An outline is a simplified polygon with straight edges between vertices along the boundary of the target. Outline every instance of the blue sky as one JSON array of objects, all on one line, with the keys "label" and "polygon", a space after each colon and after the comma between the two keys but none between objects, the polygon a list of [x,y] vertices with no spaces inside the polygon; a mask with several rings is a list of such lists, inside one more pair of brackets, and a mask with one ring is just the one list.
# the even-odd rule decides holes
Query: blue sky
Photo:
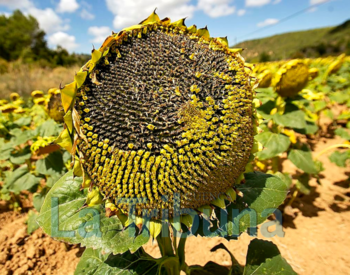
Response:
[{"label": "blue sky", "polygon": [[[54,48],[58,45],[65,47],[71,52],[89,53],[93,45],[98,48],[105,38],[113,31],[117,32],[123,28],[137,23],[149,15],[156,6],[160,17],[170,17],[173,21],[187,16],[186,25],[196,24],[198,28],[208,26],[211,36],[227,36],[231,45],[240,41],[263,37],[285,32],[337,25],[350,18],[350,0],[205,0],[63,0],[0,0],[0,13],[8,15],[15,9],[19,9],[26,14],[31,14],[37,18],[41,27],[47,34],[47,39],[50,47]],[[311,9],[289,20],[282,22],[278,21],[306,8]],[[320,3],[324,3],[312,9],[311,5]]]}]

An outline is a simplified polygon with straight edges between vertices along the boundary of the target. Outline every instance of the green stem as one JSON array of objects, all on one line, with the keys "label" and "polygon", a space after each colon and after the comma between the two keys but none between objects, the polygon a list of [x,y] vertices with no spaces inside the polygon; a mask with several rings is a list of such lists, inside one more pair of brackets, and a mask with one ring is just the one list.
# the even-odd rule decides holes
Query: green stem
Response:
[{"label": "green stem", "polygon": [[279,157],[275,157],[273,158],[272,159],[272,169],[274,173],[278,172],[279,170],[280,163],[280,159]]},{"label": "green stem", "polygon": [[179,259],[180,265],[181,270],[185,272],[185,273],[189,275],[190,274],[190,270],[188,266],[185,261],[185,246],[187,238],[187,236],[185,237],[184,238],[182,233],[182,236],[181,236],[177,250],[177,255]]},{"label": "green stem", "polygon": [[332,149],[337,148],[345,148],[350,149],[350,145],[344,144],[337,144],[330,146],[321,151],[318,155],[316,155],[315,159],[319,159],[317,158],[319,157],[323,154]]},{"label": "green stem", "polygon": [[[161,253],[163,257],[168,256],[172,257],[175,256],[170,235],[169,227],[164,225],[163,224],[162,233],[157,236],[157,240]],[[161,235],[165,235],[163,234],[165,233],[166,236],[164,237]],[[164,232],[165,230],[167,232]]]}]

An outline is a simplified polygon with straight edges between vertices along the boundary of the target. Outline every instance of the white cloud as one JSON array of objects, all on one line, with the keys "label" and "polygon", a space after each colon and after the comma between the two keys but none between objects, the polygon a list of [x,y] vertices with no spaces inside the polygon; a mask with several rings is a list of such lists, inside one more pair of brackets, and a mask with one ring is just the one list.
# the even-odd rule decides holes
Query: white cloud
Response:
[{"label": "white cloud", "polygon": [[237,15],[239,16],[243,16],[246,12],[246,10],[242,9],[241,9],[237,11]]},{"label": "white cloud", "polygon": [[259,7],[270,3],[272,1],[270,0],[245,0],[245,5],[248,7]]},{"label": "white cloud", "polygon": [[234,13],[235,12],[235,8],[234,6],[230,6],[231,0],[199,0],[197,8],[202,10],[208,15],[213,18],[224,16],[226,16]]},{"label": "white cloud", "polygon": [[40,9],[36,8],[32,1],[28,0],[0,0],[0,5],[5,6],[10,9],[21,9],[24,14],[26,15],[30,14],[36,18],[39,24],[40,28],[44,30],[48,34],[59,31],[63,31],[69,29],[69,25],[60,18],[53,9],[49,8],[44,9]]},{"label": "white cloud", "polygon": [[49,34],[54,32],[67,30],[69,29],[69,25],[64,22],[51,8],[42,9],[38,9],[34,7],[27,9],[26,11],[25,9],[25,14],[30,14],[32,15],[38,20],[40,28],[44,30],[45,32]]},{"label": "white cloud", "polygon": [[33,7],[33,3],[31,1],[27,0],[0,0],[0,5],[2,5],[8,7],[10,9],[24,9],[28,8]]},{"label": "white cloud", "polygon": [[112,31],[109,27],[105,26],[98,27],[96,26],[91,26],[93,27],[89,27],[88,32],[91,35],[95,37],[90,41],[92,42],[100,44],[103,43],[107,36],[111,35]]},{"label": "white cloud", "polygon": [[310,0],[310,5],[320,4],[326,2],[330,0]]},{"label": "white cloud", "polygon": [[69,51],[71,51],[78,47],[79,46],[76,42],[75,40],[76,38],[72,35],[70,35],[64,32],[59,31],[49,36],[48,37],[48,42],[51,47],[61,46]]},{"label": "white cloud", "polygon": [[278,19],[270,18],[265,20],[262,22],[260,22],[256,25],[259,27],[264,27],[269,25],[273,25],[279,22],[279,20]]},{"label": "white cloud", "polygon": [[2,15],[6,17],[10,17],[12,15],[10,13],[6,12],[0,12],[0,15]]},{"label": "white cloud", "polygon": [[74,12],[79,8],[79,4],[75,1],[77,0],[60,0],[59,4],[57,6],[57,12],[62,13],[66,13],[64,12],[70,13]]},{"label": "white cloud", "polygon": [[95,15],[91,13],[86,9],[85,8],[83,9],[82,10],[80,14],[80,17],[87,20],[91,20],[95,18]]},{"label": "white cloud", "polygon": [[312,7],[308,9],[308,12],[311,13],[315,12],[317,9],[317,7]]},{"label": "white cloud", "polygon": [[186,17],[191,18],[196,8],[196,7],[190,4],[191,0],[125,0],[106,0],[106,3],[109,10],[115,15],[114,19],[113,24],[117,31],[122,28],[139,23],[143,19],[147,18],[154,10],[156,8],[158,8],[158,13],[165,13],[165,16],[170,17],[174,21]]}]

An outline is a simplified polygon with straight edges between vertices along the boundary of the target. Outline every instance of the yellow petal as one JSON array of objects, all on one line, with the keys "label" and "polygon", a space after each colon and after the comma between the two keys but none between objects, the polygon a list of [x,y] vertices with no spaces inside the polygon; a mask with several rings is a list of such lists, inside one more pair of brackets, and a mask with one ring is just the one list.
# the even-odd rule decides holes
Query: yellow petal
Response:
[{"label": "yellow petal", "polygon": [[161,233],[162,225],[162,223],[158,221],[150,221],[150,226],[149,231],[150,229],[150,234],[153,238],[154,239]]},{"label": "yellow petal", "polygon": [[93,49],[92,52],[92,57],[91,59],[93,63],[97,63],[101,57],[102,56],[102,52],[98,50]]},{"label": "yellow petal", "polygon": [[187,18],[182,18],[184,19],[181,19],[170,24],[171,26],[180,27],[178,28],[185,27],[186,27],[185,23],[185,19]]},{"label": "yellow petal", "polygon": [[76,82],[71,82],[73,83],[68,84],[62,89],[61,90],[62,105],[63,105],[65,112],[67,112],[71,105],[75,97],[76,93]]},{"label": "yellow petal", "polygon": [[69,152],[73,151],[72,150],[72,141],[67,128],[63,130],[59,136],[55,141],[55,145],[56,144],[65,149]]},{"label": "yellow petal", "polygon": [[80,88],[85,81],[87,74],[86,70],[85,72],[79,72],[75,75],[74,79],[77,84],[77,88]]},{"label": "yellow petal", "polygon": [[156,8],[151,15],[147,18],[139,23],[139,25],[143,25],[155,23],[160,21],[160,19],[158,15],[156,13]]},{"label": "yellow petal", "polygon": [[71,134],[73,130],[73,125],[72,112],[70,109],[65,115],[64,117],[64,121],[67,126],[68,129]]},{"label": "yellow petal", "polygon": [[209,39],[210,37],[209,31],[208,31],[207,27],[203,28],[197,30],[197,35],[204,38]]},{"label": "yellow petal", "polygon": [[91,179],[85,172],[83,175],[83,179],[82,188],[89,188],[91,185]]},{"label": "yellow petal", "polygon": [[162,18],[161,23],[164,25],[169,25],[171,21],[170,18],[167,17],[163,19]]},{"label": "yellow petal", "polygon": [[237,194],[233,188],[230,188],[230,189],[226,191],[226,194],[230,197],[231,201],[235,201],[237,196]]},{"label": "yellow petal", "polygon": [[134,25],[123,29],[123,31],[128,31],[136,29],[140,29],[143,28],[143,25]]},{"label": "yellow petal", "polygon": [[103,197],[99,191],[98,187],[95,187],[89,192],[88,193],[86,201],[86,204],[89,206],[93,206],[97,205],[102,204],[103,198]]},{"label": "yellow petal", "polygon": [[76,176],[81,177],[83,174],[82,168],[78,157],[76,156],[74,161],[73,174]]},{"label": "yellow petal", "polygon": [[215,39],[217,40],[217,41],[223,45],[228,47],[228,42],[227,37],[219,37]]},{"label": "yellow petal", "polygon": [[227,208],[226,207],[224,199],[225,198],[224,195],[220,195],[218,198],[211,202],[211,204],[212,204],[219,207],[223,209]]},{"label": "yellow petal", "polygon": [[187,28],[188,32],[192,33],[196,33],[197,32],[197,28],[196,25],[193,25]]},{"label": "yellow petal", "polygon": [[243,50],[243,48],[229,48],[229,51],[232,53],[241,53]]}]

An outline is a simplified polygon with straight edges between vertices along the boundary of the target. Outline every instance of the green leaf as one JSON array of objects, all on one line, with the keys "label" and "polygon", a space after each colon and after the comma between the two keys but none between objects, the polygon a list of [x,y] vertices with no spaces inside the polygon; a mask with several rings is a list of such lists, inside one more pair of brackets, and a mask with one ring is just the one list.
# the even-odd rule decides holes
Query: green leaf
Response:
[{"label": "green leaf", "polygon": [[28,213],[27,228],[27,232],[29,235],[37,229],[40,227],[36,221],[37,216],[38,218],[38,214],[35,212],[31,210]]},{"label": "green leaf", "polygon": [[325,101],[321,100],[319,101],[315,101],[313,102],[314,108],[314,110],[316,113],[320,111],[325,108],[326,108],[327,104]]},{"label": "green leaf", "polygon": [[[227,224],[222,227],[224,234],[229,236],[234,235],[238,235],[242,232],[246,231],[249,227],[255,227],[265,221],[271,212],[268,213],[264,212],[270,209],[276,209],[285,200],[289,187],[288,185],[279,178],[274,176],[258,172],[245,174],[245,183],[237,186],[237,189],[243,193],[243,197],[237,196],[236,203],[232,203],[227,206],[228,218]],[[252,211],[256,213],[256,224],[251,225],[249,213],[252,213]],[[243,215],[237,215],[237,210]]]},{"label": "green leaf", "polygon": [[349,140],[350,140],[350,135],[348,131],[343,128],[339,127],[341,128],[337,128],[335,131],[335,134],[339,136],[344,139]]},{"label": "green leaf", "polygon": [[40,180],[40,178],[33,175],[29,172],[27,166],[23,166],[16,169],[8,179],[7,177],[5,181],[5,185],[8,189],[8,190],[17,194],[24,190],[32,190],[32,188],[39,184]]},{"label": "green leaf", "polygon": [[288,187],[288,190],[292,185],[292,180],[291,176],[287,173],[275,172],[277,173],[273,174],[275,176],[281,179]]},{"label": "green leaf", "polygon": [[11,153],[14,149],[14,147],[12,143],[10,142],[6,142],[8,143],[0,143],[0,160],[6,160],[10,158],[11,154]]},{"label": "green leaf", "polygon": [[61,130],[61,129],[57,123],[52,119],[50,119],[46,121],[38,127],[37,127],[35,131],[37,137],[38,136],[43,137],[58,136]]},{"label": "green leaf", "polygon": [[103,255],[100,250],[94,250],[88,247],[84,252],[78,264],[74,274],[77,275],[112,275],[116,274],[125,275],[148,275],[157,274],[158,266],[155,260],[149,257],[145,257],[141,251],[139,250],[132,254],[129,252],[119,255],[105,254]]},{"label": "green leaf", "polygon": [[10,157],[10,161],[14,164],[20,165],[21,164],[25,163],[26,160],[31,158],[31,155],[30,146],[26,146],[26,147],[15,152],[12,152]]},{"label": "green leaf", "polygon": [[30,117],[22,117],[13,122],[17,127],[29,126],[31,122],[32,118]]},{"label": "green leaf", "polygon": [[305,173],[302,174],[302,175],[298,177],[296,184],[296,188],[302,193],[306,195],[309,195],[311,191],[311,188],[309,184],[310,176],[309,174]]},{"label": "green leaf", "polygon": [[269,159],[278,155],[286,151],[290,145],[290,139],[286,136],[282,134],[277,134],[269,132],[263,132],[255,137],[255,139],[261,143],[265,148],[263,151],[257,153],[256,156],[261,160]]},{"label": "green leaf", "polygon": [[41,207],[44,201],[45,197],[48,192],[50,188],[46,187],[39,192],[38,193],[34,193],[33,198],[33,205],[35,209],[39,212],[40,212]]},{"label": "green leaf", "polygon": [[274,275],[278,274],[283,275],[298,275],[287,262],[280,254],[280,252],[276,245],[271,242],[263,240],[255,239],[249,243],[247,256],[246,261],[246,265],[244,269],[244,275],[267,275],[265,274]]},{"label": "green leaf", "polygon": [[46,158],[38,160],[36,163],[36,171],[39,173],[43,175],[53,176],[54,177],[58,175],[62,175],[64,171],[65,166],[63,162],[62,152],[60,151],[55,151],[51,153],[46,157]]},{"label": "green leaf", "polygon": [[[100,205],[82,208],[84,207],[87,195],[85,191],[81,191],[82,178],[73,177],[72,169],[62,177],[51,189],[47,195],[41,209],[38,221],[44,232],[59,240],[75,244],[79,243],[83,246],[88,247],[101,248],[104,252],[123,253],[128,250],[135,251],[149,240],[149,234],[141,234],[136,236],[137,229],[134,224],[124,228],[121,221],[115,216],[109,218],[105,216],[105,209]],[[95,234],[90,233],[93,228]],[[54,204],[57,199],[59,204]],[[58,232],[58,230],[67,232]],[[90,231],[86,232],[86,228]]]},{"label": "green leaf", "polygon": [[35,137],[35,132],[32,130],[28,130],[22,131],[19,129],[15,129],[18,130],[19,130],[19,133],[18,131],[10,133],[14,135],[15,136],[11,138],[11,141],[13,146],[17,146],[23,144],[27,142]]},{"label": "green leaf", "polygon": [[305,129],[307,125],[306,126],[305,114],[300,110],[295,110],[297,111],[292,111],[281,115],[277,113],[273,115],[273,119],[276,123],[277,124],[282,126],[291,128],[296,129]]},{"label": "green leaf", "polygon": [[335,163],[337,166],[342,167],[346,167],[347,162],[350,160],[350,150],[343,152],[336,151],[331,154],[329,158],[331,162]]},{"label": "green leaf", "polygon": [[298,168],[307,173],[312,174],[317,174],[317,170],[313,161],[312,156],[310,151],[305,148],[303,150],[295,149],[290,150],[289,154],[288,155],[288,159]]},{"label": "green leaf", "polygon": [[341,91],[337,92],[336,92],[329,94],[329,98],[333,101],[338,102],[336,103],[342,104],[346,102],[349,98],[349,95]]},{"label": "green leaf", "polygon": [[344,119],[345,120],[350,119],[350,112],[345,112],[347,111],[344,112],[337,117],[338,120],[343,120]]}]

